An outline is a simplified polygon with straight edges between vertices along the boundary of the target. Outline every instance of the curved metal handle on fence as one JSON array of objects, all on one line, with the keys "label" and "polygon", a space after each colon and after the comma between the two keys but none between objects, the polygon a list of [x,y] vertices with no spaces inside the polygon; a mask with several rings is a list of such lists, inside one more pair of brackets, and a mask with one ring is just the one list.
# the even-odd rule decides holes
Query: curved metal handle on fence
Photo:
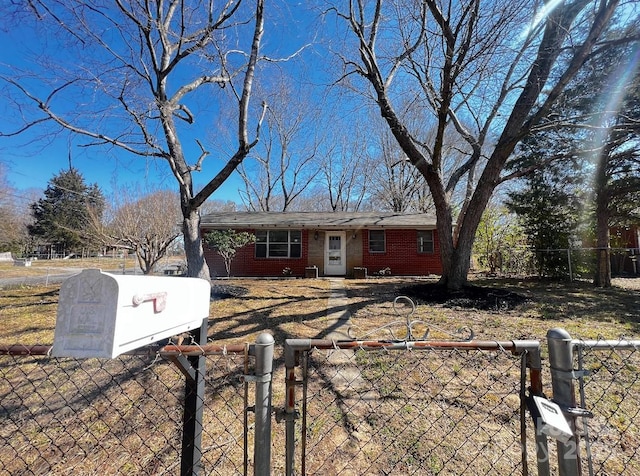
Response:
[{"label": "curved metal handle on fence", "polygon": [[[428,340],[431,329],[436,329],[441,332],[450,336],[460,338],[463,332],[468,332],[468,336],[460,339],[464,341],[472,341],[475,335],[474,331],[468,327],[464,327],[458,328],[456,332],[448,331],[428,323],[422,320],[411,320],[416,310],[416,306],[413,300],[407,296],[402,295],[396,297],[393,302],[393,309],[396,315],[400,317],[404,317],[404,320],[397,320],[375,329],[358,338],[352,335],[352,329],[357,326],[351,326],[347,332],[350,338],[355,339],[362,340],[382,331],[387,331],[394,341],[406,342],[409,341]],[[419,324],[425,325],[426,329],[423,335],[419,337],[414,336],[414,327]],[[398,327],[403,325],[406,335],[402,338],[398,338],[394,332],[392,327]],[[410,306],[410,310],[403,313],[399,303]]]}]

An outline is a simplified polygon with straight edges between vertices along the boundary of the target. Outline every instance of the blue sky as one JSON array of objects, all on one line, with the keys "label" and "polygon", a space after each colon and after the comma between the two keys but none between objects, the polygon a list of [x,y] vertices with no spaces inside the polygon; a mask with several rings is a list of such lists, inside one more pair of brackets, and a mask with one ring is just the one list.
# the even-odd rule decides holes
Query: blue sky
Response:
[{"label": "blue sky", "polygon": [[[0,161],[4,166],[9,183],[19,191],[30,189],[44,189],[52,177],[69,166],[69,156],[74,167],[82,173],[87,183],[97,183],[108,195],[114,186],[120,187],[135,183],[142,187],[156,187],[176,189],[176,183],[166,161],[134,157],[118,150],[101,147],[83,147],[89,140],[63,132],[55,135],[44,135],[42,127],[16,137],[0,137]],[[47,37],[40,38],[31,30],[14,21],[14,25],[6,25],[0,29],[0,46],[3,52],[0,62],[0,74],[7,74],[11,67],[31,67],[31,60],[44,44],[51,52],[55,40]],[[286,21],[288,15],[296,15],[296,21],[289,24],[287,28],[266,28],[262,43],[267,48],[287,54],[309,41],[310,25],[316,18],[304,5],[291,3],[280,7],[281,11],[277,13],[281,21]],[[237,190],[243,185],[237,174],[233,174],[222,187],[212,195],[212,199],[240,201]],[[212,153],[205,162],[205,170],[200,174],[194,174],[196,189],[210,180],[224,163]],[[9,99],[4,89],[0,89],[0,113],[10,121],[19,113]],[[4,131],[16,129],[8,126],[6,121],[0,129]],[[308,53],[312,56],[318,53],[309,49]]]},{"label": "blue sky", "polygon": [[[147,180],[151,183],[161,183],[171,178],[169,168],[164,164],[147,163],[143,160],[134,159],[99,148],[87,148],[78,146],[86,141],[65,133],[43,139],[41,130],[34,130],[16,137],[0,137],[0,161],[5,164],[9,182],[17,189],[22,190],[34,188],[43,190],[51,178],[60,171],[68,168],[70,153],[73,166],[80,170],[88,183],[97,183],[105,189],[110,190],[111,184],[115,181],[122,184]],[[3,65],[19,66],[26,65],[24,58],[29,56],[38,43],[31,35],[30,30],[18,27],[9,32],[0,30],[0,47],[3,51],[2,60]],[[16,113],[3,93],[0,97],[0,110],[3,116]]]}]

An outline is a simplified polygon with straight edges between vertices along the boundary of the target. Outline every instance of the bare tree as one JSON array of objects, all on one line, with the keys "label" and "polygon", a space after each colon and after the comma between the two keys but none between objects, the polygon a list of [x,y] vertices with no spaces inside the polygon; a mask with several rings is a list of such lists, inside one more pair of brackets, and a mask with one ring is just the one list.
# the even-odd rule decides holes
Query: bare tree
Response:
[{"label": "bare tree", "polygon": [[[550,115],[557,98],[595,50],[619,4],[618,0],[589,1],[583,0],[543,3],[534,0],[523,2],[499,2],[428,0],[417,2],[409,0],[383,1],[350,0],[348,10],[332,9],[345,23],[357,43],[356,55],[343,51],[344,74],[341,82],[360,91],[369,92],[393,135],[410,162],[418,169],[428,184],[435,205],[443,268],[441,283],[452,289],[459,289],[466,283],[474,237],[483,212],[496,187],[508,177],[502,175],[505,165],[521,140]],[[417,134],[398,106],[398,97],[412,97],[413,109],[422,113],[435,132],[429,141]],[[456,132],[459,141],[471,150],[465,161],[445,176],[446,134]],[[466,199],[459,211],[451,204],[455,188],[467,184]]]},{"label": "bare tree", "polygon": [[23,195],[19,195],[17,190],[10,183],[7,178],[5,165],[0,162],[0,252],[12,251],[13,252],[25,252],[29,242],[29,238],[27,228],[27,222],[30,218],[30,214],[27,206],[21,206],[20,203],[27,201],[29,197]]},{"label": "bare tree", "polygon": [[[141,0],[106,2],[99,0],[31,0],[23,5],[15,1],[13,21],[36,21],[35,31],[45,35],[52,47],[65,52],[49,60],[44,54],[39,60],[42,67],[35,75],[16,70],[1,79],[17,93],[15,101],[26,121],[11,131],[2,131],[0,135],[13,136],[35,127],[54,125],[53,133],[65,130],[89,139],[87,145],[113,147],[139,157],[164,160],[168,165],[178,185],[182,215],[182,228],[189,275],[209,279],[209,272],[204,258],[200,233],[200,206],[234,171],[258,141],[258,131],[253,138],[248,137],[250,126],[259,129],[262,113],[251,109],[252,89],[263,31],[264,17],[263,0],[247,1]],[[215,102],[218,110],[235,110],[236,129],[235,144],[221,169],[196,194],[193,183],[193,174],[202,170],[209,151],[204,138],[192,138],[190,128],[197,120],[192,108],[195,104],[199,111],[207,111],[202,94],[208,103]],[[215,114],[199,114],[198,119],[210,120],[209,127],[216,127]]]},{"label": "bare tree", "polygon": [[115,194],[115,198],[107,217],[103,220],[99,220],[94,214],[92,225],[94,239],[107,247],[123,248],[134,253],[140,267],[144,274],[149,274],[153,272],[156,264],[162,259],[175,241],[180,235],[180,226],[181,212],[177,195],[169,191],[157,191],[145,194],[134,192],[129,188],[120,190]]},{"label": "bare tree", "polygon": [[226,211],[231,212],[235,212],[237,209],[237,204],[230,200],[222,201],[224,200],[212,200],[210,199],[203,203],[200,209],[202,215],[215,212],[222,212]]},{"label": "bare tree", "polygon": [[379,158],[376,169],[371,181],[371,201],[376,203],[380,207],[396,212],[418,211],[427,212],[429,208],[427,196],[428,188],[424,179],[417,169],[413,166],[388,130],[381,129],[378,136],[379,144]]},{"label": "bare tree", "polygon": [[315,197],[316,201],[323,204],[323,209],[333,211],[359,211],[368,196],[368,189],[372,173],[374,168],[366,149],[363,145],[366,141],[361,130],[357,128],[350,127],[350,124],[335,124],[331,129],[331,138],[320,162],[319,185],[316,190]]},{"label": "bare tree", "polygon": [[318,152],[322,141],[322,133],[316,127],[318,123],[317,112],[311,99],[303,95],[299,89],[294,93],[282,78],[274,88],[275,92],[269,96],[261,143],[238,169],[244,183],[244,190],[240,195],[247,209],[257,211],[288,211],[300,195],[304,193],[319,172],[316,165]]}]

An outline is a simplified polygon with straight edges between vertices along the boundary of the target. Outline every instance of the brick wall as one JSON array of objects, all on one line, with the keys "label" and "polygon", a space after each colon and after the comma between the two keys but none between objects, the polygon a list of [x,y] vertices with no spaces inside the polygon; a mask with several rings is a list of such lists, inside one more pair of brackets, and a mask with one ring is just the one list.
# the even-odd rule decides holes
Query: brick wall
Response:
[{"label": "brick wall", "polygon": [[417,230],[385,230],[385,253],[369,253],[368,232],[362,233],[363,261],[362,266],[367,268],[369,275],[373,275],[380,270],[389,267],[392,275],[419,275],[442,274],[442,264],[440,258],[440,250],[437,232],[434,229],[434,253],[430,254],[418,253]]},{"label": "brick wall", "polygon": [[[231,276],[255,277],[266,276],[274,277],[277,276],[283,276],[283,269],[287,268],[291,268],[291,275],[300,277],[304,276],[305,269],[308,258],[308,244],[309,234],[307,230],[302,230],[302,253],[301,258],[282,259],[264,258],[255,258],[255,244],[250,244],[238,250],[231,264]],[[222,258],[211,248],[205,243],[203,245],[205,258],[210,269],[210,275],[213,277],[223,277],[227,276],[226,270]],[[251,233],[255,230],[236,230],[239,232],[246,231]]]},{"label": "brick wall", "polygon": [[[362,248],[362,263],[357,265],[366,267],[369,275],[373,275],[380,270],[389,267],[392,275],[418,275],[441,274],[442,268],[437,230],[434,230],[434,254],[428,254],[418,253],[417,237],[417,230],[385,230],[386,249],[384,253],[369,253],[368,236],[368,231],[364,230],[358,233]],[[292,276],[302,277],[309,262],[309,239],[313,239],[308,230],[302,230],[302,258],[287,259],[255,258],[255,244],[249,244],[238,251],[231,265],[231,276],[257,277],[262,276],[272,277],[283,276],[283,268],[290,268]],[[204,244],[204,252],[212,277],[227,276],[223,260],[215,251]],[[347,275],[351,275],[353,270],[347,268]],[[252,232],[254,230],[237,230]],[[352,239],[348,232],[348,239]],[[318,242],[323,243],[319,238]]]},{"label": "brick wall", "polygon": [[628,227],[614,227],[610,228],[611,245],[612,247],[633,248],[640,248],[639,238],[640,234],[638,226],[633,225]]}]

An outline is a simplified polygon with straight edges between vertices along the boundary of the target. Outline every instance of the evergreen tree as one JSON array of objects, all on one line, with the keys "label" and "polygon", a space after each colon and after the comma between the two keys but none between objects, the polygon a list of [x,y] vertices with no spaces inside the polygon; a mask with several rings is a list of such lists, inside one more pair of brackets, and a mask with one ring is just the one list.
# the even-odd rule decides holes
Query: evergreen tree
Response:
[{"label": "evergreen tree", "polygon": [[[510,208],[520,215],[528,227],[532,244],[539,248],[567,248],[570,229],[577,227],[576,215],[580,212],[576,202],[582,200],[593,214],[594,232],[598,251],[594,284],[609,287],[611,283],[609,228],[613,225],[625,225],[638,217],[637,197],[640,193],[640,141],[638,124],[640,120],[640,77],[638,67],[640,52],[636,44],[612,44],[606,55],[593,55],[588,64],[563,92],[552,117],[524,142],[524,153],[510,165],[513,171],[524,163],[536,174],[525,180],[524,188],[510,195]],[[564,212],[558,208],[567,206]]]},{"label": "evergreen tree", "polygon": [[90,218],[90,213],[94,216],[101,217],[105,206],[105,199],[97,184],[86,185],[83,177],[76,168],[71,167],[66,171],[62,171],[51,179],[44,193],[44,197],[31,205],[34,223],[28,227],[31,236],[56,246],[63,253],[80,251],[80,249],[91,245]]},{"label": "evergreen tree", "polygon": [[583,84],[584,93],[577,98],[575,107],[578,113],[588,114],[593,108],[592,103],[597,91],[606,90],[607,94],[601,96],[589,124],[585,152],[593,166],[593,198],[595,206],[595,233],[598,252],[594,284],[601,287],[611,287],[611,271],[610,228],[613,224],[624,225],[638,218],[638,196],[640,192],[640,92],[640,72],[637,65],[640,58],[640,50],[619,47],[615,55],[599,58],[590,74],[586,75]]},{"label": "evergreen tree", "polygon": [[538,273],[541,275],[558,276],[566,275],[567,269],[566,255],[556,251],[547,251],[570,248],[573,237],[579,235],[579,228],[581,212],[580,205],[581,201],[579,191],[569,186],[570,177],[562,176],[561,171],[554,168],[549,168],[528,177],[525,182],[525,187],[517,191],[509,193],[509,198],[506,204],[509,210],[518,215],[529,245],[537,252]]}]

